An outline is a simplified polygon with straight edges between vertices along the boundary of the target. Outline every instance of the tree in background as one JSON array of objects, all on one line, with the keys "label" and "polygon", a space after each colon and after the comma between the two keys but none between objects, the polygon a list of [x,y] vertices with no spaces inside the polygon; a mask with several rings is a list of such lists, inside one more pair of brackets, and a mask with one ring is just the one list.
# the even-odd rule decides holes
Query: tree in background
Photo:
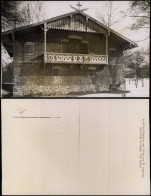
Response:
[{"label": "tree in background", "polygon": [[2,1],[1,4],[1,28],[2,30],[6,30],[10,29],[15,28],[17,27],[19,23],[22,23],[23,18],[21,17],[19,12],[18,9],[19,2],[17,1]]},{"label": "tree in background", "polygon": [[[15,29],[25,24],[27,19],[25,12],[23,12],[19,11],[18,6],[19,8],[20,2],[18,1],[2,1],[1,4],[1,27],[2,31],[6,31],[8,30]],[[12,59],[9,54],[6,50],[2,42],[1,44],[1,48],[2,52],[1,55],[2,55],[1,59],[2,63],[1,70],[2,85],[1,83],[2,95],[3,95],[11,97],[12,95],[12,79],[13,81],[12,68],[13,68]],[[8,43],[11,49],[13,44],[14,43]]]},{"label": "tree in background", "polygon": [[45,2],[43,1],[35,1],[32,3],[31,1],[30,8],[31,15],[33,18],[33,22],[39,22],[44,20],[46,15],[45,14],[45,10],[44,6]]},{"label": "tree in background", "polygon": [[19,8],[19,6],[21,3],[21,1],[2,1],[1,4],[1,27],[3,31],[4,31],[17,28],[23,26],[37,22],[43,21],[45,18],[45,16],[44,1],[34,1],[29,3],[25,5],[21,8]]},{"label": "tree in background", "polygon": [[30,5],[28,4],[24,6],[19,12],[22,17],[24,17],[24,20],[23,20],[21,25],[24,26],[24,25],[28,25],[33,23],[33,19],[31,13]]},{"label": "tree in background", "polygon": [[[100,13],[100,11],[98,11],[97,16],[98,20],[102,23],[109,28],[112,28],[113,25],[118,23],[123,18],[120,18],[118,14],[119,12],[119,11],[116,5],[115,7],[114,1],[105,1],[107,2],[102,2],[104,3],[104,7],[102,3],[102,8]],[[121,55],[115,57],[111,59],[109,53],[109,65],[110,63],[109,70],[110,71],[112,78],[112,84],[114,85],[118,84],[121,80],[122,79],[117,76],[120,75],[121,70],[121,66],[118,65],[122,62],[118,62],[121,60]],[[110,31],[108,28],[108,34],[110,37]],[[113,61],[115,62],[110,62]]]},{"label": "tree in background", "polygon": [[[144,48],[143,50],[140,46],[135,52],[133,49],[129,51],[126,51],[125,55],[124,56],[124,62],[126,66],[126,70],[128,68],[133,72],[134,72],[136,77],[138,77],[143,76],[143,72],[145,72],[145,74],[148,78],[149,76],[149,48],[147,43],[143,41],[150,39],[149,38],[151,37],[149,35],[145,35],[147,36],[143,39],[136,41],[137,42],[144,42]],[[138,1],[134,0],[136,1],[129,1],[129,6],[128,10],[124,13],[124,16],[127,17],[131,18],[133,22],[132,23],[129,28],[130,30],[135,31],[138,33],[137,31],[142,30],[148,33],[150,28],[150,0]]]},{"label": "tree in background", "polygon": [[105,25],[110,28],[111,27],[118,22],[119,22],[120,19],[117,19],[117,16],[118,8],[114,6],[114,2],[112,1],[108,1],[106,2],[105,3],[103,7],[102,6],[103,10],[102,8],[100,13],[100,11],[97,12],[97,17],[99,21]]},{"label": "tree in background", "polygon": [[31,24],[42,21],[45,19],[45,10],[44,6],[45,2],[43,1],[34,1],[32,2],[31,2],[25,5],[21,8],[19,12],[22,17],[24,18],[24,21],[22,22],[22,26]]},{"label": "tree in background", "polygon": [[[132,19],[131,21],[133,21],[131,25],[128,27],[131,31],[132,30],[138,31],[139,29],[143,29],[144,31],[149,33],[150,25],[150,0],[139,1],[135,0],[136,1],[129,1],[129,8],[125,11],[127,12],[121,12],[123,13],[123,17],[128,17]],[[136,42],[141,42],[146,40],[151,36],[147,35],[146,38],[143,39]]]},{"label": "tree in background", "polygon": [[132,73],[134,73],[136,78],[140,77],[141,73],[140,74],[140,69],[143,73],[143,70],[148,70],[149,66],[149,60],[148,56],[147,51],[142,49],[143,50],[139,50],[133,51],[131,50],[125,51],[123,59],[124,59],[125,68],[128,69],[130,69]]},{"label": "tree in background", "polygon": [[22,22],[21,26],[27,25],[42,21],[45,19],[45,12],[44,3],[46,2],[42,1],[34,1],[32,2],[31,2],[25,5],[20,9],[19,13],[22,18],[24,18],[24,20]]},{"label": "tree in background", "polygon": [[132,30],[136,30],[140,28],[145,28],[149,29],[150,27],[150,1],[148,0],[144,0],[146,1],[130,1],[129,3],[130,7],[128,11],[129,17],[135,18],[136,19],[134,23],[132,24],[131,28]]}]

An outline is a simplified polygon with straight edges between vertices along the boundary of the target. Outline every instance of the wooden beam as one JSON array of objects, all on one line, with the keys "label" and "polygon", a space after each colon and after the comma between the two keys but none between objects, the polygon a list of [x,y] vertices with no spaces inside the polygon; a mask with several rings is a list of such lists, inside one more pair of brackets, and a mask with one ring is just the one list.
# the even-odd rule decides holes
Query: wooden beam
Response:
[{"label": "wooden beam", "polygon": [[88,20],[89,20],[87,16],[86,18],[86,30],[85,28],[86,32],[88,28]]},{"label": "wooden beam", "polygon": [[74,28],[73,27],[73,15],[70,15],[70,29]]},{"label": "wooden beam", "polygon": [[44,32],[44,64],[43,77],[43,84],[45,87],[45,71],[46,67],[45,58],[46,53],[47,39],[46,41],[47,36],[47,32],[49,28],[48,29],[47,24],[45,21],[44,26],[44,30],[43,28]]},{"label": "wooden beam", "polygon": [[43,28],[44,32],[44,53],[46,53],[46,43],[47,45],[46,40],[48,28],[47,27],[47,23],[44,23],[44,30]]},{"label": "wooden beam", "polygon": [[13,46],[13,59],[14,57],[14,50],[15,38],[14,32],[13,30],[11,34]]},{"label": "wooden beam", "polygon": [[107,65],[108,63],[109,51],[108,36],[108,34],[105,34],[106,40],[106,49],[107,61]]}]

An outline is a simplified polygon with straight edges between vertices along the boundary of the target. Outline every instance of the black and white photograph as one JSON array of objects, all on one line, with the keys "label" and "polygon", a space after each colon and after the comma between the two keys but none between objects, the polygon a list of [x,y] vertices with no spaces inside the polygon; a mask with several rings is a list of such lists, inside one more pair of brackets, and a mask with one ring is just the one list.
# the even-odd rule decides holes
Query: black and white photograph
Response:
[{"label": "black and white photograph", "polygon": [[1,29],[2,27],[1,46],[2,53],[1,60],[2,64],[1,69],[2,74],[1,87],[1,96],[5,98],[18,97],[25,97],[29,98],[34,97],[149,97],[149,71],[150,67],[149,56],[149,45],[150,39],[149,35],[150,29],[150,1],[144,1],[51,1],[2,1],[1,12]]},{"label": "black and white photograph", "polygon": [[139,1],[135,0],[123,1],[49,1],[1,0],[1,125],[2,149],[1,154],[2,162],[2,195],[149,195],[150,191],[150,143],[149,139],[150,133],[149,109],[150,87],[150,0]]}]

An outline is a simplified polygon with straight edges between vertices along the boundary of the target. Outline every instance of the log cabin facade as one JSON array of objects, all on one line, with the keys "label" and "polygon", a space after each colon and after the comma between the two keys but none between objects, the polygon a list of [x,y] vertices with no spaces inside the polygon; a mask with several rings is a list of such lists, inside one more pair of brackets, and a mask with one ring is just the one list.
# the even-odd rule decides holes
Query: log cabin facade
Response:
[{"label": "log cabin facade", "polygon": [[123,69],[122,58],[123,51],[126,49],[138,46],[133,42],[114,31],[108,28],[83,12],[79,10],[34,24],[7,31],[2,33],[2,42],[11,56],[13,56],[13,79],[14,87],[13,89],[14,97],[19,96],[36,96],[38,95],[43,96],[68,95],[80,92],[98,92],[106,90],[109,90],[110,85],[115,85],[122,80],[123,75],[122,74]]}]

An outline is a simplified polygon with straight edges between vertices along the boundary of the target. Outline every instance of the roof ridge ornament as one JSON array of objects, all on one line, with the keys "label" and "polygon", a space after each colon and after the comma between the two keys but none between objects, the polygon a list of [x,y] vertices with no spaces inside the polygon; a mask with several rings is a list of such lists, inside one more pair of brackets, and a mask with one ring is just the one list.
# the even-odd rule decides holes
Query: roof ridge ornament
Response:
[{"label": "roof ridge ornament", "polygon": [[70,5],[69,6],[76,11],[81,12],[88,10],[88,8],[80,9],[81,6],[82,8],[82,3],[81,5],[79,1],[77,4],[76,4],[78,8],[76,8]]}]

